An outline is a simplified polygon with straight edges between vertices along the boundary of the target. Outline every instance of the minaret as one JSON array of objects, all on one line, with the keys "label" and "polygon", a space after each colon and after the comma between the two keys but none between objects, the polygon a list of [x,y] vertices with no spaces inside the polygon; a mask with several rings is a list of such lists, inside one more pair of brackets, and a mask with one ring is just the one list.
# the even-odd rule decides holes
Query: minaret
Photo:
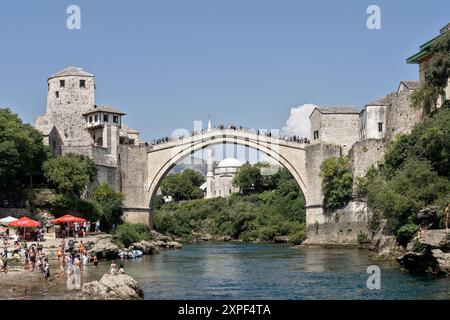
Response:
[{"label": "minaret", "polygon": [[[214,183],[213,162],[213,151],[212,146],[208,146],[207,149],[207,175],[206,180],[207,184],[206,191],[207,191],[206,196],[207,199],[215,197],[214,196]],[[209,118],[208,122],[208,126],[207,130],[208,132],[212,130],[211,122]]]}]

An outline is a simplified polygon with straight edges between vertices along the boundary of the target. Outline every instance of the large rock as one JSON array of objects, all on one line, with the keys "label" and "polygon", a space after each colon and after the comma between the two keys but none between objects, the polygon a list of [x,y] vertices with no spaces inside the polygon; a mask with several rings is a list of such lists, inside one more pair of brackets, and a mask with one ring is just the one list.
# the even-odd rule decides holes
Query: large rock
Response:
[{"label": "large rock", "polygon": [[151,230],[150,233],[150,238],[153,240],[160,241],[164,241],[168,242],[173,241],[173,238],[169,236],[164,235],[154,230]]},{"label": "large rock", "polygon": [[82,295],[88,299],[111,300],[124,300],[143,299],[144,295],[143,291],[135,279],[125,274],[114,275],[104,274],[100,280],[87,283],[84,284],[82,288]]},{"label": "large rock", "polygon": [[152,243],[158,248],[167,249],[182,249],[182,244],[178,242],[174,241],[167,242],[165,241],[159,240]]},{"label": "large rock", "polygon": [[423,274],[427,273],[440,276],[450,276],[450,234],[447,234],[445,230],[425,230],[423,236],[417,240],[420,245],[416,250],[421,252],[417,252],[411,251],[415,248],[413,244],[408,245],[409,251],[397,259],[397,260],[403,268],[411,273],[418,274]]},{"label": "large rock", "polygon": [[368,256],[372,259],[384,261],[393,261],[404,254],[406,250],[401,246],[397,242],[395,236],[381,235],[378,239],[372,251]]},{"label": "large rock", "polygon": [[130,247],[135,250],[139,250],[143,252],[143,254],[158,254],[160,251],[156,246],[154,243],[148,241],[142,240],[142,241],[135,243],[133,243]]},{"label": "large rock", "polygon": [[98,259],[103,259],[112,260],[117,258],[120,251],[118,246],[112,242],[112,236],[106,234],[97,236],[96,240],[88,243],[90,253],[96,255]]},{"label": "large rock", "polygon": [[449,251],[450,249],[450,233],[447,233],[446,230],[440,229],[442,230],[425,230],[423,235],[419,240],[420,243],[426,246],[428,246],[432,248],[436,248],[441,249],[445,252]]},{"label": "large rock", "polygon": [[438,206],[433,206],[421,209],[417,215],[417,219],[418,219],[420,224],[422,225],[426,225],[428,230],[429,229],[435,229],[439,228],[439,223],[443,216],[443,210]]},{"label": "large rock", "polygon": [[289,241],[290,240],[288,236],[275,236],[273,239],[274,242],[277,243],[288,243]]}]

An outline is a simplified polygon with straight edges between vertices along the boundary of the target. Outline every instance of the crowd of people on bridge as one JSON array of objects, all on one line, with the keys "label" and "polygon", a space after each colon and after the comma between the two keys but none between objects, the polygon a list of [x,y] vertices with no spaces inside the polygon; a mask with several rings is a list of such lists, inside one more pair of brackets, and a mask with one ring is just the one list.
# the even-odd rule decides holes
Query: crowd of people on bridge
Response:
[{"label": "crowd of people on bridge", "polygon": [[[262,130],[250,128],[245,128],[242,126],[237,126],[233,124],[224,125],[220,124],[212,128],[212,130],[231,130],[247,132],[272,138],[278,138],[287,141],[295,142],[304,144],[308,144],[311,142],[308,138],[297,136],[296,135],[292,136],[285,135],[281,136],[269,130]],[[171,136],[173,137],[168,136],[161,138],[152,140],[152,145],[157,145],[174,141],[182,140],[187,137],[184,135]],[[203,134],[208,131],[202,130],[193,131],[190,133],[190,137]]]}]

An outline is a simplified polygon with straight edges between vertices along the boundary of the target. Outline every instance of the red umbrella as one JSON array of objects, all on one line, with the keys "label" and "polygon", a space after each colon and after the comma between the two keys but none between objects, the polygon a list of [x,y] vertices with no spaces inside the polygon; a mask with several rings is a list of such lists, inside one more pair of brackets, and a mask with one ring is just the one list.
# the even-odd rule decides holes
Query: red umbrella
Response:
[{"label": "red umbrella", "polygon": [[55,219],[50,222],[55,223],[77,223],[75,222],[82,223],[87,221],[87,220],[82,218],[76,217],[68,214],[56,219]]},{"label": "red umbrella", "polygon": [[8,225],[12,227],[39,227],[40,223],[27,217],[23,217],[19,219],[11,222]]},{"label": "red umbrella", "polygon": [[8,225],[12,227],[23,227],[23,228],[24,238],[25,236],[25,228],[28,227],[39,227],[40,223],[27,217],[23,217],[19,219],[11,222]]}]

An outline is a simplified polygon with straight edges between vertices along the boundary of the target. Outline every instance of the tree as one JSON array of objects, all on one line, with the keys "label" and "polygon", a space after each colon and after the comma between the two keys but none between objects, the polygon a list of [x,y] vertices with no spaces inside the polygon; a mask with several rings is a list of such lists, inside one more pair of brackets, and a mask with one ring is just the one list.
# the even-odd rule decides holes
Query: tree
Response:
[{"label": "tree", "polygon": [[432,45],[430,50],[431,58],[428,62],[428,65],[425,74],[425,82],[418,90],[413,93],[412,98],[414,105],[422,107],[428,113],[434,109],[439,96],[445,95],[444,89],[445,89],[448,83],[448,79],[450,76],[450,32],[447,32],[438,38]]},{"label": "tree", "polygon": [[402,135],[390,145],[385,156],[385,169],[387,174],[391,176],[400,168],[407,159],[415,159],[429,161],[438,174],[443,176],[450,177],[450,110],[447,108],[440,108],[438,112],[425,119],[425,121],[415,126],[409,135]]},{"label": "tree", "polygon": [[206,181],[204,176],[198,172],[191,169],[185,169],[181,174],[184,176],[189,179],[193,186],[199,187],[200,186]]},{"label": "tree", "polygon": [[262,188],[262,178],[260,170],[257,166],[253,166],[247,162],[238,169],[233,180],[233,185],[240,189],[241,193],[248,194],[254,192],[260,192]]},{"label": "tree", "polygon": [[195,171],[190,169],[185,169],[182,173],[172,174],[167,175],[164,179],[161,184],[161,190],[164,196],[170,196],[176,201],[195,199],[203,198],[204,195],[202,190],[198,187],[205,182],[205,178],[199,173]]},{"label": "tree", "polygon": [[343,208],[348,203],[351,198],[352,193],[353,177],[348,157],[332,157],[322,162],[320,169],[320,176],[322,179],[322,189],[324,196],[323,205],[325,209],[336,209]]},{"label": "tree", "polygon": [[107,183],[103,183],[94,188],[94,199],[99,213],[104,223],[107,227],[109,229],[115,224],[119,223],[121,221],[123,196],[120,192],[115,192]]},{"label": "tree", "polygon": [[49,181],[55,185],[59,193],[76,197],[80,197],[89,182],[93,182],[95,179],[97,174],[97,170],[93,161],[86,156],[69,153],[56,158],[52,158],[46,161],[43,166],[45,176]]},{"label": "tree", "polygon": [[27,124],[23,124],[17,114],[12,113],[10,109],[0,109],[0,200],[8,200],[17,201],[22,200],[25,188],[29,185],[30,179],[29,175],[35,172],[41,172],[42,163],[47,159],[49,153],[48,148],[43,145],[41,134],[36,130]]},{"label": "tree", "polygon": [[416,223],[416,214],[423,208],[432,205],[436,205],[445,206],[450,190],[450,181],[444,177],[438,175],[433,169],[430,162],[411,158],[405,161],[395,172],[393,176],[388,176],[383,172],[366,176],[367,180],[365,184],[367,203],[374,213],[388,220],[388,229],[395,234],[403,225]]}]

